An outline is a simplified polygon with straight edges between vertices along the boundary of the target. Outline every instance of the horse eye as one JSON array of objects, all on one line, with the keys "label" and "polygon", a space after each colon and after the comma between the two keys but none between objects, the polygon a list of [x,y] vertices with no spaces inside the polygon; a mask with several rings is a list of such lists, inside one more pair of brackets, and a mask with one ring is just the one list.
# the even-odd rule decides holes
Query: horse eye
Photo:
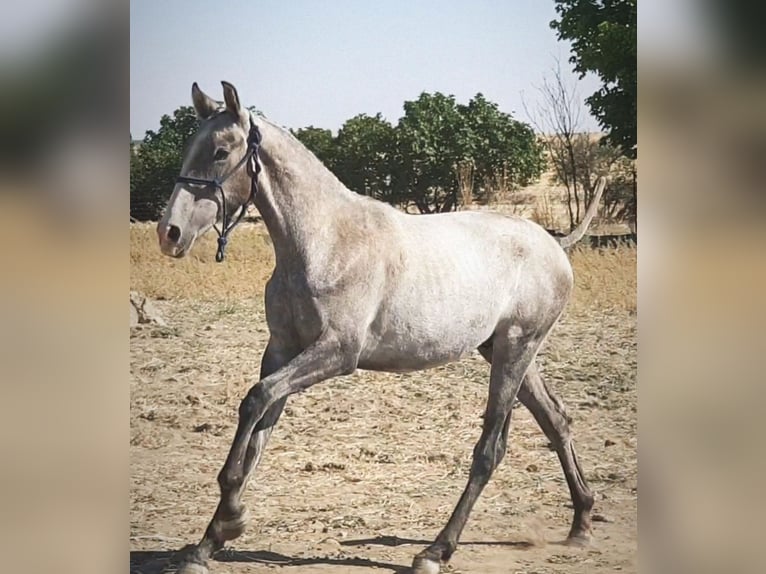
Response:
[{"label": "horse eye", "polygon": [[222,148],[218,148],[215,152],[214,156],[214,160],[218,161],[223,160],[227,158],[229,154],[228,150]]}]

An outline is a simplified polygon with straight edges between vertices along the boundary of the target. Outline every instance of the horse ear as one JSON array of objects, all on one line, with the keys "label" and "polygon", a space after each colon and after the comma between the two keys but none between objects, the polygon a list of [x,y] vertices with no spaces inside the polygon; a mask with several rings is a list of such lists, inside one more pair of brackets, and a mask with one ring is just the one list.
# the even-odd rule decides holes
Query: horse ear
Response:
[{"label": "horse ear", "polygon": [[236,88],[230,83],[225,81],[221,81],[224,93],[224,99],[227,111],[232,114],[235,118],[239,118],[241,109],[239,97]]},{"label": "horse ear", "polygon": [[204,93],[201,90],[195,81],[192,86],[192,100],[196,113],[200,119],[206,119],[216,112],[219,107],[219,103],[214,100]]}]

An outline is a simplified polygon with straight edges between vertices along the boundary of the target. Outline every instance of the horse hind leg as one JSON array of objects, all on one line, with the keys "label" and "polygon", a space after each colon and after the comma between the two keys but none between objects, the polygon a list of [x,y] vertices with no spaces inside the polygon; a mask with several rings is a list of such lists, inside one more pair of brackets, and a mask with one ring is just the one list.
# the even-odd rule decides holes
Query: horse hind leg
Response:
[{"label": "horse hind leg", "polygon": [[524,382],[519,392],[519,399],[529,410],[555,449],[561,464],[569,489],[574,509],[574,518],[568,537],[570,543],[580,545],[588,543],[591,536],[591,512],[594,502],[594,497],[586,481],[577,457],[570,430],[571,419],[567,416],[563,404],[546,386],[536,366],[532,365],[527,372]]},{"label": "horse hind leg", "polygon": [[[570,430],[571,419],[567,415],[563,404],[557,396],[548,389],[540,375],[537,365],[533,362],[528,369],[517,397],[531,413],[556,451],[568,485],[574,509],[574,518],[568,537],[570,543],[578,545],[589,542],[591,535],[591,512],[594,502],[594,498],[585,478],[577,457]],[[477,349],[488,362],[492,363],[492,346],[490,341]]]},{"label": "horse hind leg", "polygon": [[537,333],[525,335],[495,334],[492,355],[492,363],[488,398],[481,435],[473,451],[473,459],[467,485],[447,524],[431,545],[417,555],[413,562],[413,574],[438,574],[442,563],[447,562],[455,551],[459,539],[473,507],[494,471],[505,455],[513,403],[520,388],[525,371],[532,361],[543,339]]}]

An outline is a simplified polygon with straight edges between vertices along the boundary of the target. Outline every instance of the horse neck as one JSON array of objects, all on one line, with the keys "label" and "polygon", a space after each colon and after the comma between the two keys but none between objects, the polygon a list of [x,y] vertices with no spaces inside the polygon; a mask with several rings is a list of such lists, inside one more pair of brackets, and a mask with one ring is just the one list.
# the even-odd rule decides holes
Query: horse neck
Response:
[{"label": "horse neck", "polygon": [[262,120],[258,123],[263,136],[260,151],[262,171],[259,177],[259,190],[254,200],[272,239],[278,264],[299,261],[307,265],[312,252],[309,247],[325,244],[338,211],[353,200],[353,194],[306,148],[291,133]]}]

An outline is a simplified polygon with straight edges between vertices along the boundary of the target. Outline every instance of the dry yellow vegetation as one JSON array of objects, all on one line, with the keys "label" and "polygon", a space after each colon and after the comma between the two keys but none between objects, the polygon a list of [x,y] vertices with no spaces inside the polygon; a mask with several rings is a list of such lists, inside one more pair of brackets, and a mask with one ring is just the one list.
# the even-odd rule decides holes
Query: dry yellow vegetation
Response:
[{"label": "dry yellow vegetation", "polygon": [[[222,301],[231,301],[262,297],[264,286],[273,269],[274,257],[271,241],[263,225],[255,224],[244,224],[233,233],[224,264],[214,263],[215,237],[211,232],[202,238],[187,258],[175,260],[162,255],[158,247],[154,224],[133,224],[130,228],[131,277],[130,287],[154,299]],[[608,249],[592,249],[584,246],[573,249],[570,255],[575,274],[575,288],[568,312],[586,311],[592,308],[607,310],[611,308],[634,312],[636,308],[636,248],[627,246]]]}]

